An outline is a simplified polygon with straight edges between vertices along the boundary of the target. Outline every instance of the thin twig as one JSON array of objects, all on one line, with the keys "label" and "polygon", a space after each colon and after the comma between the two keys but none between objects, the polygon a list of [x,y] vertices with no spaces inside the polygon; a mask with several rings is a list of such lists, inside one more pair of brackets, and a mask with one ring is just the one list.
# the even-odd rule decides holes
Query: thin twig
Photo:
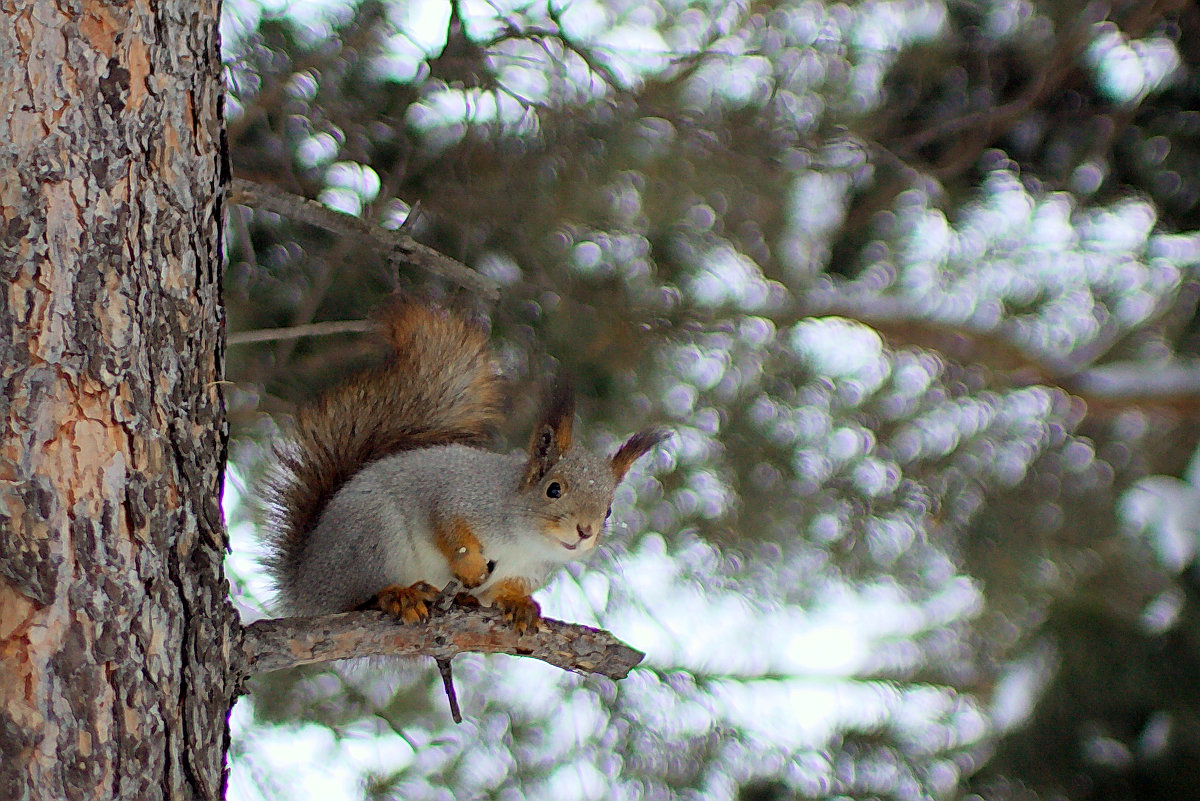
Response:
[{"label": "thin twig", "polygon": [[451,666],[451,659],[447,658],[438,658],[436,661],[443,683],[444,688],[447,696],[452,718],[456,724],[462,724],[462,719],[461,712],[453,682]]},{"label": "thin twig", "polygon": [[247,222],[247,218],[251,212],[235,212],[227,215],[246,251],[246,262],[257,272],[259,268],[257,257]]},{"label": "thin twig", "polygon": [[397,233],[411,236],[417,225],[420,219],[422,211],[421,206],[421,201],[418,199],[410,208],[404,220],[396,230]]},{"label": "thin twig", "polygon": [[362,333],[378,330],[378,323],[368,320],[350,320],[346,321],[333,321],[308,324],[284,328],[265,329],[237,332],[228,335],[227,344],[231,346],[318,336],[325,336],[346,333]]},{"label": "thin twig", "polygon": [[[311,324],[340,271],[340,267],[350,256],[354,249],[354,241],[347,237],[342,237],[335,244],[330,254],[313,259],[317,268],[308,287],[292,310],[289,327],[297,327]],[[272,373],[277,374],[288,369],[289,362],[298,343],[295,338],[286,338],[277,341],[274,350],[272,365]]]},{"label": "thin twig", "polygon": [[452,281],[492,299],[499,297],[499,287],[494,281],[472,270],[460,262],[416,241],[407,234],[379,227],[357,217],[333,210],[318,202],[269,186],[235,178],[232,185],[231,202],[277,213],[287,217],[345,235],[358,237],[385,252],[393,259],[418,266],[429,272]]},{"label": "thin twig", "polygon": [[1091,40],[1091,30],[1106,14],[1107,4],[1092,0],[1072,21],[1066,31],[1058,37],[1047,64],[1035,74],[1014,99],[1001,105],[968,112],[960,116],[943,120],[892,143],[890,149],[907,161],[916,157],[920,149],[937,141],[953,138],[954,144],[948,150],[959,152],[952,163],[933,166],[932,174],[944,181],[977,161],[979,154],[998,137],[1007,132],[1031,109],[1061,89],[1065,80],[1078,69],[1075,65],[1079,55]]}]

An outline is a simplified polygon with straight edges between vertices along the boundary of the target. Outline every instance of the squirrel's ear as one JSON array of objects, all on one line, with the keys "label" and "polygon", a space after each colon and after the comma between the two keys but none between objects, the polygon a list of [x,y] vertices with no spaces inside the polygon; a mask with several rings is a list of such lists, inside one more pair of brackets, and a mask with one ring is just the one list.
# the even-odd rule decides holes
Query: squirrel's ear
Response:
[{"label": "squirrel's ear", "polygon": [[652,448],[669,437],[671,432],[663,429],[650,429],[633,435],[621,446],[611,459],[611,466],[616,482],[620,482],[632,464]]},{"label": "squirrel's ear", "polygon": [[546,404],[546,409],[533,435],[529,451],[529,459],[520,489],[524,490],[538,483],[570,448],[575,407],[572,389],[565,380],[559,379],[555,384]]}]

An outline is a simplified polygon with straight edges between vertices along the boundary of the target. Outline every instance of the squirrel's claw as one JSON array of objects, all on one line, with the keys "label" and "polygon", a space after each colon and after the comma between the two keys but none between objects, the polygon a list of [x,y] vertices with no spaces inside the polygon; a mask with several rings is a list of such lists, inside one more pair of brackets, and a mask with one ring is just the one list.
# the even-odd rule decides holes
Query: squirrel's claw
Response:
[{"label": "squirrel's claw", "polygon": [[408,587],[402,587],[398,585],[391,585],[379,591],[377,601],[379,608],[386,613],[400,619],[405,623],[414,623],[426,620],[430,617],[429,605],[438,595],[438,590],[426,582],[418,582]]},{"label": "squirrel's claw", "polygon": [[504,613],[505,622],[513,626],[518,635],[522,635],[531,630],[535,632],[538,630],[541,618],[540,607],[533,598],[527,596],[511,598],[498,598],[496,604]]}]

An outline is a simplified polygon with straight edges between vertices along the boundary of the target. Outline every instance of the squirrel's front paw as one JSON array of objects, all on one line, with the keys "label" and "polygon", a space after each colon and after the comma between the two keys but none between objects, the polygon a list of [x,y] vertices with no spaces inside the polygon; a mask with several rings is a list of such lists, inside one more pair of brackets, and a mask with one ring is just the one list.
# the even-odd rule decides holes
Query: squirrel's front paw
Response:
[{"label": "squirrel's front paw", "polygon": [[451,571],[455,578],[468,589],[473,589],[483,584],[490,576],[496,562],[485,559],[481,551],[473,550],[462,545],[455,554],[455,558],[451,562]]},{"label": "squirrel's front paw", "polygon": [[377,603],[381,610],[407,623],[414,623],[428,619],[430,614],[428,605],[438,596],[438,590],[426,582],[418,582],[408,587],[402,587],[398,585],[390,585],[377,593]]},{"label": "squirrel's front paw", "polygon": [[525,596],[523,597],[501,597],[496,600],[496,605],[503,611],[505,621],[513,626],[513,627],[520,636],[530,630],[537,632],[541,617],[539,604],[531,597]]},{"label": "squirrel's front paw", "polygon": [[490,561],[484,556],[482,547],[470,524],[459,518],[453,518],[436,528],[436,543],[444,556],[455,579],[469,589],[473,589],[482,585],[490,576],[495,565],[495,561]]}]

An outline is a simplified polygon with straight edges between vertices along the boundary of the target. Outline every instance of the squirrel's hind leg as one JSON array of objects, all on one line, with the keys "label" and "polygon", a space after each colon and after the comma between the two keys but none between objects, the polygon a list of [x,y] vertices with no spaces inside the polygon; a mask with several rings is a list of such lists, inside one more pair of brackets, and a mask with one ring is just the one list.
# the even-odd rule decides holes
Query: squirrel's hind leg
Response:
[{"label": "squirrel's hind leg", "polygon": [[438,590],[431,585],[422,581],[407,587],[391,585],[379,591],[371,605],[407,623],[414,623],[426,620],[430,617],[429,605],[438,595]]}]

